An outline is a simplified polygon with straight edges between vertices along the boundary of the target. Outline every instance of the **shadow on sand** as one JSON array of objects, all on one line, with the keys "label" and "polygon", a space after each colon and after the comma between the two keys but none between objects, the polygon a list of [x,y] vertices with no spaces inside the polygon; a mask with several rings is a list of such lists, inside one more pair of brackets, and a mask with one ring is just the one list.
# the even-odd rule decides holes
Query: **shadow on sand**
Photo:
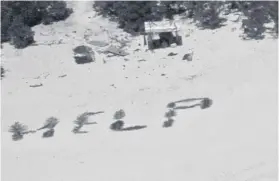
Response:
[{"label": "shadow on sand", "polygon": [[144,125],[140,125],[132,126],[124,128],[124,121],[120,120],[119,120],[115,122],[110,125],[110,129],[114,131],[133,131],[137,130],[144,129],[148,126]]},{"label": "shadow on sand", "polygon": [[147,128],[147,126],[145,125],[138,125],[129,127],[125,128],[123,128],[119,131],[131,131],[143,129]]}]

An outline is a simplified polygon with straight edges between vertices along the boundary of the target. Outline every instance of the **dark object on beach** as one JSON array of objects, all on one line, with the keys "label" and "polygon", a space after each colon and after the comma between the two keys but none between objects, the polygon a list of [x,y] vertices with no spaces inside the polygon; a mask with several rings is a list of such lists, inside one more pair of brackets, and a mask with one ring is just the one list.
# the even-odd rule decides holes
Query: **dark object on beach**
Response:
[{"label": "dark object on beach", "polygon": [[95,61],[95,55],[94,51],[90,47],[82,45],[83,46],[77,46],[77,47],[73,49],[74,53],[74,57],[77,64],[81,64],[90,63]]},{"label": "dark object on beach", "polygon": [[174,56],[178,54],[176,53],[174,53],[172,52],[167,55],[169,56]]},{"label": "dark object on beach", "polygon": [[119,120],[115,122],[110,125],[110,129],[115,131],[119,131],[122,130],[123,126],[124,128],[124,122],[120,120]]},{"label": "dark object on beach", "polygon": [[189,52],[187,55],[186,53],[183,57],[183,60],[192,61],[193,56],[192,52],[191,55]]}]

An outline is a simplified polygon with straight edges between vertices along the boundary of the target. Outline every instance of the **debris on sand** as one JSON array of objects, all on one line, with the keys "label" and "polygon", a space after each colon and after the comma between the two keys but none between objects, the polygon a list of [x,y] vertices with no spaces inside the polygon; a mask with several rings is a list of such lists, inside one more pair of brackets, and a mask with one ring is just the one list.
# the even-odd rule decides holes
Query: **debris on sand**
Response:
[{"label": "debris on sand", "polygon": [[88,42],[90,45],[101,47],[104,47],[109,45],[107,42],[101,41],[92,40]]},{"label": "debris on sand", "polygon": [[43,86],[43,84],[41,83],[39,84],[34,84],[28,86],[30,87],[34,87],[32,88],[39,87]]},{"label": "debris on sand", "polygon": [[126,56],[130,54],[122,50],[121,49],[114,46],[111,46],[109,47],[103,52],[107,53],[111,53],[115,55],[122,56]]},{"label": "debris on sand", "polygon": [[184,55],[182,60],[192,61],[193,55],[193,53],[188,53]]},{"label": "debris on sand", "polygon": [[169,56],[174,56],[178,54],[176,53],[174,53],[172,52],[167,55]]},{"label": "debris on sand", "polygon": [[147,60],[143,59],[139,59],[141,60],[138,60],[138,62],[145,62]]},{"label": "debris on sand", "polygon": [[63,75],[58,76],[58,78],[62,78],[67,76],[67,74],[63,74]]}]

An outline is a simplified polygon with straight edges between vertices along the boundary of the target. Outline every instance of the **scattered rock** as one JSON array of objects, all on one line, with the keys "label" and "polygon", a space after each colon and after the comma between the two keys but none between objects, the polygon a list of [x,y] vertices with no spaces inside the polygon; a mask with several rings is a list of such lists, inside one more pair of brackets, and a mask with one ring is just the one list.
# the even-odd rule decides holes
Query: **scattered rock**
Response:
[{"label": "scattered rock", "polygon": [[174,53],[172,52],[167,55],[169,56],[174,56],[178,54],[176,53]]},{"label": "scattered rock", "polygon": [[134,52],[137,52],[141,49],[135,49]]},{"label": "scattered rock", "polygon": [[130,60],[126,58],[123,60],[128,61]]},{"label": "scattered rock", "polygon": [[161,74],[161,76],[165,76],[167,74]]},{"label": "scattered rock", "polygon": [[138,60],[138,62],[145,62],[147,60],[143,59],[139,59],[141,60]]}]

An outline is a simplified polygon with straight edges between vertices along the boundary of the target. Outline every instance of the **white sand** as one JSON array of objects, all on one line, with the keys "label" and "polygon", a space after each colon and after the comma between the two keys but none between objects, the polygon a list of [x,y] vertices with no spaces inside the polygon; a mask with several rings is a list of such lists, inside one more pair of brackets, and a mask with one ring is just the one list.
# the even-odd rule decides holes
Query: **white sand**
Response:
[{"label": "white sand", "polygon": [[[74,62],[72,49],[77,45],[84,44],[83,36],[87,28],[91,29],[92,38],[109,40],[108,34],[103,33],[101,25],[113,35],[121,33],[126,36],[122,30],[116,28],[116,24],[98,17],[87,19],[95,13],[87,10],[90,4],[79,5],[73,4],[76,14],[64,22],[56,23],[50,26],[35,26],[37,43],[62,39],[65,44],[49,46],[32,46],[17,52],[8,44],[4,45],[2,61],[4,66],[8,71],[2,83],[2,181],[9,181],[119,181],[267,181],[277,181],[277,98],[277,41],[269,38],[261,41],[241,41],[238,31],[231,32],[231,28],[239,25],[229,25],[214,31],[196,29],[193,25],[183,24],[185,35],[190,29],[194,30],[189,37],[183,39],[184,43],[182,47],[170,48],[146,52],[142,37],[130,38],[132,41],[126,49],[130,54],[127,62],[121,57],[106,58],[104,54],[96,54],[96,63],[78,65]],[[16,121],[26,124],[31,129],[37,129],[49,116],[57,116],[61,122],[56,126],[54,138],[41,139],[41,132],[25,136],[22,141],[13,142],[7,128]],[[173,126],[167,129],[162,128],[167,104],[172,101],[198,97],[208,97],[214,101],[212,107],[204,110],[197,108],[179,111]],[[86,111],[104,111],[105,113],[91,117],[99,124],[84,127],[90,133],[76,136],[71,131],[73,127],[73,121],[77,115]],[[123,108],[127,114],[124,120],[127,125],[148,125],[146,129],[127,132],[113,132],[109,129],[114,112]],[[194,53],[193,62],[182,61],[183,55],[191,49]],[[42,87],[32,88],[28,85],[42,82]],[[167,56],[169,52],[179,53],[175,56]],[[57,76],[68,75],[62,79]],[[137,62],[144,58],[146,62]],[[133,53],[138,47],[140,51]],[[196,75],[192,81],[188,79]],[[33,79],[41,75],[40,79]],[[107,63],[102,63],[105,58]]]}]

